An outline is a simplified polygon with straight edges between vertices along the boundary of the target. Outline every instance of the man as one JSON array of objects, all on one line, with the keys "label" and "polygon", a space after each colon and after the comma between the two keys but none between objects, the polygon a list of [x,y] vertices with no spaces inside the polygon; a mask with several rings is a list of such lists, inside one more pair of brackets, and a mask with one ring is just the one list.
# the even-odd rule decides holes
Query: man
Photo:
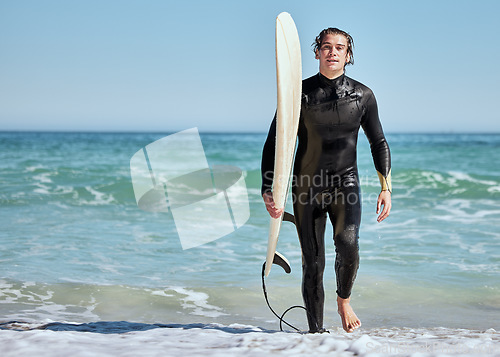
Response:
[{"label": "man", "polygon": [[[298,145],[293,170],[292,194],[295,222],[301,246],[303,267],[302,292],[308,318],[309,332],[324,332],[323,323],[324,294],[323,275],[325,264],[325,249],[324,234],[327,216],[333,225],[336,254],[335,268],[337,283],[337,297],[338,311],[345,331],[351,332],[360,327],[361,323],[350,305],[350,295],[359,264],[358,244],[361,209],[359,182],[356,159],[356,150],[359,127],[362,127],[369,141],[374,162],[382,187],[377,203],[378,223],[388,217],[391,209],[391,165],[390,152],[379,120],[376,100],[371,90],[364,85],[346,76],[344,72],[346,64],[353,64],[353,40],[349,34],[336,28],[329,28],[322,31],[316,38],[314,45],[315,56],[319,61],[319,73],[303,81],[301,112],[298,133]],[[274,118],[264,147],[262,161],[262,193],[266,208],[272,217],[279,218],[284,211],[275,207],[272,196],[276,123]]]}]

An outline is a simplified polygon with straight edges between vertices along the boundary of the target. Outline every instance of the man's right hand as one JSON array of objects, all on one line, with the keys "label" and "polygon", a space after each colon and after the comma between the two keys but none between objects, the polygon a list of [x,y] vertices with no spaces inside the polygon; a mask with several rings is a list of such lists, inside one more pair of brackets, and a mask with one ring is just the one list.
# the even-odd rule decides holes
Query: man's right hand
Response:
[{"label": "man's right hand", "polygon": [[263,196],[264,202],[267,210],[271,216],[271,217],[275,218],[279,218],[283,213],[285,208],[277,209],[275,206],[272,193],[271,192],[267,192],[263,194]]}]

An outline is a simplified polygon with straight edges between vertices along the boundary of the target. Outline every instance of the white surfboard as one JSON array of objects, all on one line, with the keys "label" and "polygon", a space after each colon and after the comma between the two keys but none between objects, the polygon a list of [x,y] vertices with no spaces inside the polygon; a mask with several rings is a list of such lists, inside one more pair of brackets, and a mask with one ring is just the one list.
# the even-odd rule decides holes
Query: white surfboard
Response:
[{"label": "white surfboard", "polygon": [[[277,79],[277,112],[276,135],[276,144],[273,187],[273,199],[277,208],[284,208],[286,199],[290,186],[290,180],[297,135],[300,112],[302,83],[301,58],[300,44],[297,29],[289,13],[283,12],[276,19],[276,57]],[[266,260],[265,275],[268,276],[272,266],[282,220],[281,216],[277,219],[271,218],[268,240],[268,247]]]}]

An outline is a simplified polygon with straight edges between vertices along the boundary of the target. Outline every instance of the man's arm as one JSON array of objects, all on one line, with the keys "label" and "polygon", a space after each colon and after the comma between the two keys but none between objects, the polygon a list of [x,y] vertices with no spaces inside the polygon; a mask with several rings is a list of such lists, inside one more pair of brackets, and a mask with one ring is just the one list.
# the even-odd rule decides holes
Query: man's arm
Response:
[{"label": "man's arm", "polygon": [[272,188],[274,173],[275,144],[276,136],[276,114],[270,126],[268,135],[263,149],[261,165],[261,172],[262,182],[261,191],[268,213],[274,218],[279,218],[283,212],[283,209],[276,209],[273,198],[272,192]]},{"label": "man's arm", "polygon": [[[373,161],[381,184],[381,192],[378,197],[376,214],[380,214],[377,219],[379,223],[389,216],[392,205],[391,200],[392,185],[391,178],[391,161],[390,150],[387,142],[379,119],[377,103],[374,95],[370,92],[365,108],[365,112],[363,116],[361,124],[370,144]],[[382,212],[380,210],[383,205]]]},{"label": "man's arm", "polygon": [[261,175],[262,179],[261,194],[268,192],[272,192],[272,188],[274,173],[274,165],[276,138],[276,115],[271,124],[266,141],[263,148],[261,166]]}]

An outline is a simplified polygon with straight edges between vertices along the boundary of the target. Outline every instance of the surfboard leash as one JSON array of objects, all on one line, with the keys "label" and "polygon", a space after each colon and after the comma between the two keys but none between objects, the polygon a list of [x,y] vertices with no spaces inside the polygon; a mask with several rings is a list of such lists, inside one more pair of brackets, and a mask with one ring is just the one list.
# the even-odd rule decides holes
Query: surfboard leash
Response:
[{"label": "surfboard leash", "polygon": [[[296,308],[300,308],[305,310],[307,315],[312,318],[316,325],[317,329],[319,329],[316,319],[309,312],[306,307],[299,305],[295,305],[290,307],[283,312],[281,316],[276,313],[269,303],[267,291],[265,283],[265,272],[266,262],[264,262],[262,268],[262,284],[264,296],[266,301],[267,305],[273,314],[279,319],[280,323],[280,331],[284,331],[283,328],[283,323],[300,333],[304,333],[301,330],[284,320],[284,316],[290,311]],[[279,252],[275,252],[273,263],[280,266],[284,269],[286,273],[291,273],[291,268],[287,260]],[[287,212],[284,212],[283,219],[284,220],[295,224],[295,220],[293,215]]]},{"label": "surfboard leash", "polygon": [[284,320],[284,317],[287,312],[294,308],[302,308],[307,311],[304,306],[298,306],[300,305],[293,306],[287,309],[281,316],[277,314],[271,306],[268,299],[267,291],[265,283],[265,268],[266,264],[264,261],[262,268],[262,284],[264,296],[266,301],[267,305],[273,314],[279,319],[280,323],[280,331],[283,331],[283,323],[287,325],[292,328],[298,332],[301,332],[301,330]]}]

